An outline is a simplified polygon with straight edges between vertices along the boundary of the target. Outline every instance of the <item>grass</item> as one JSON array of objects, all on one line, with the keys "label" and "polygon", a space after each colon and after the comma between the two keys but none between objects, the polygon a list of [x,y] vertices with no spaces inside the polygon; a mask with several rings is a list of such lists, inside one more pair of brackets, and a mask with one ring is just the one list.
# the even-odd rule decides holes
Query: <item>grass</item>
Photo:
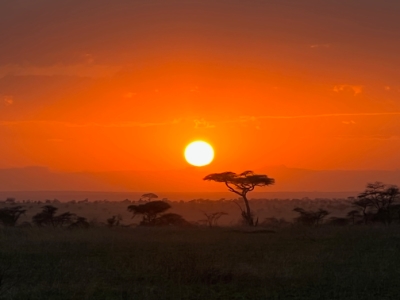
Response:
[{"label": "grass", "polygon": [[203,229],[141,228],[91,228],[87,230],[45,229],[33,228],[8,228],[0,230],[0,299],[223,299],[397,299],[400,292],[400,231],[398,226],[386,227],[326,227],[317,228],[291,228],[279,230],[275,233],[265,232],[255,234],[227,229]]}]

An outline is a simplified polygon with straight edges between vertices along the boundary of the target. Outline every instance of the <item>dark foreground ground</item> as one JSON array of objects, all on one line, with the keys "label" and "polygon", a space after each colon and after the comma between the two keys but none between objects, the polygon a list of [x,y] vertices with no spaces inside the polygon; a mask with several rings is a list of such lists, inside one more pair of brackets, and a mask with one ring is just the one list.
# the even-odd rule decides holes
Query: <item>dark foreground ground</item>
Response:
[{"label": "dark foreground ground", "polygon": [[207,229],[97,228],[78,230],[25,228],[1,229],[0,234],[0,299],[203,299],[400,299],[400,228],[396,224],[391,227],[350,227],[290,228],[279,230],[275,233],[235,231],[231,229]]}]

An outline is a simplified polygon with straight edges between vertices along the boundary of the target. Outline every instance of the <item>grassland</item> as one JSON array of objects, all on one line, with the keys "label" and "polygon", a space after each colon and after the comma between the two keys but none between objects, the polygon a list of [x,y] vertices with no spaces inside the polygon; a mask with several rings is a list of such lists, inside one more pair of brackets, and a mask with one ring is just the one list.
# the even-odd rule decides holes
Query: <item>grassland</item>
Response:
[{"label": "grassland", "polygon": [[7,299],[187,299],[399,299],[400,289],[400,227],[396,224],[389,227],[379,226],[357,226],[308,228],[294,227],[281,229],[273,233],[266,231],[252,232],[224,228],[205,229],[193,228],[185,229],[163,228],[111,228],[103,227],[75,230],[47,228],[5,228],[0,230],[0,299]]}]

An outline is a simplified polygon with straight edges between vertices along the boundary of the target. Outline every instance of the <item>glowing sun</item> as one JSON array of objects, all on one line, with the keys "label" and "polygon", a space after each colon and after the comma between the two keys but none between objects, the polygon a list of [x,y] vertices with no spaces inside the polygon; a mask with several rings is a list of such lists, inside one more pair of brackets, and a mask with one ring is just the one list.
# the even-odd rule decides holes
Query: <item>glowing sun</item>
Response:
[{"label": "glowing sun", "polygon": [[186,161],[190,164],[198,167],[203,166],[210,164],[213,160],[214,156],[214,151],[211,145],[203,141],[197,141],[190,143],[186,148],[184,153]]}]

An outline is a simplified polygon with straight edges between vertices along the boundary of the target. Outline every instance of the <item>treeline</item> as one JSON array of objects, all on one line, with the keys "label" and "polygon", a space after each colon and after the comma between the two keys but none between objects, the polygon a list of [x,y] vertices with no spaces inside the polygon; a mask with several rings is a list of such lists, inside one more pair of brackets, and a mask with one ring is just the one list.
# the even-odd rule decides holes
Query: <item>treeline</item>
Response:
[{"label": "treeline", "polygon": [[[184,219],[181,215],[174,213],[166,213],[167,210],[171,208],[170,204],[162,200],[151,201],[149,199],[144,204],[130,205],[126,208],[132,214],[132,218],[137,216],[141,216],[141,220],[139,226],[191,226],[194,225]],[[31,222],[24,222],[19,226],[26,227],[30,227],[33,225],[39,227],[46,227],[83,228],[87,228],[94,225],[99,225],[102,223],[88,222],[87,218],[83,217],[71,212],[57,213],[58,208],[49,204],[42,207],[42,211],[34,215],[33,216]],[[4,207],[0,209],[0,224],[6,227],[15,227],[21,215],[25,214],[26,210],[23,206],[17,205],[16,206]],[[107,219],[105,225],[112,227],[121,226],[122,217],[119,215],[113,215],[112,217]]]},{"label": "treeline", "polygon": [[[166,199],[158,200],[158,196],[153,193],[146,193],[137,201],[125,200],[117,202],[101,201],[91,202],[87,199],[79,201],[70,201],[66,203],[61,203],[57,200],[48,200],[41,202],[17,202],[11,197],[4,202],[5,207],[0,208],[0,224],[6,227],[20,226],[27,227],[35,226],[40,227],[86,228],[92,226],[124,227],[137,226],[144,226],[215,227],[220,225],[229,226],[246,225],[248,220],[240,217],[242,211],[238,209],[241,199],[212,201],[198,198],[188,202],[179,201],[173,202]],[[257,220],[257,226],[270,227],[276,228],[300,225],[309,226],[332,225],[349,225],[383,223],[387,225],[400,220],[399,187],[392,185],[377,182],[368,184],[365,190],[356,197],[350,197],[346,199],[321,199],[317,200],[303,199],[269,200],[250,200],[254,220]],[[21,216],[28,217],[29,221],[19,222]],[[237,221],[226,222],[230,218]],[[58,213],[63,210],[67,212]]]}]

